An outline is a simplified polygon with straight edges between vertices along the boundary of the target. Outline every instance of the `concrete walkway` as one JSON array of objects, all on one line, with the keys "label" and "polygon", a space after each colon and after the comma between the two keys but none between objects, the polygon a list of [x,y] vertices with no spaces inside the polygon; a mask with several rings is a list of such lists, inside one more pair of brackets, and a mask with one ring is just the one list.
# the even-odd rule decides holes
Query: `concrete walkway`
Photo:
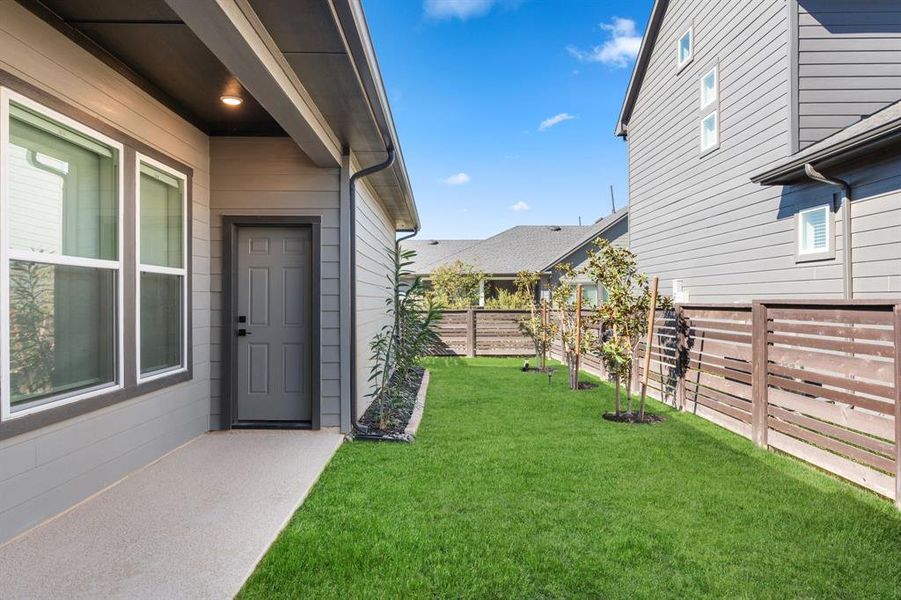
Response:
[{"label": "concrete walkway", "polygon": [[0,548],[0,595],[3,599],[154,598],[232,598],[305,496],[341,443],[343,437],[337,433],[290,431],[234,431],[206,434],[119,482],[114,486]]}]

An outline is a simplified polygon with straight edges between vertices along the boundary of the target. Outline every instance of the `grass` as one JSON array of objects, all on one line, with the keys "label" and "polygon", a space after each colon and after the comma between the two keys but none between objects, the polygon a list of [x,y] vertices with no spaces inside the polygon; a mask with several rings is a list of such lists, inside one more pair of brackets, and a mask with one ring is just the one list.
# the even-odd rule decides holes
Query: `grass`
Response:
[{"label": "grass", "polygon": [[892,504],[789,458],[757,449],[748,441],[699,418],[652,403],[651,410],[667,413],[664,424],[636,426],[602,421],[600,413],[613,407],[612,391],[606,384],[595,390],[569,392],[562,368],[549,385],[546,377],[516,370],[521,361],[513,359],[431,359],[432,376],[425,416],[415,445],[352,443],[341,448],[306,501],[245,585],[240,598],[499,598],[695,598],[901,598],[901,517]]}]

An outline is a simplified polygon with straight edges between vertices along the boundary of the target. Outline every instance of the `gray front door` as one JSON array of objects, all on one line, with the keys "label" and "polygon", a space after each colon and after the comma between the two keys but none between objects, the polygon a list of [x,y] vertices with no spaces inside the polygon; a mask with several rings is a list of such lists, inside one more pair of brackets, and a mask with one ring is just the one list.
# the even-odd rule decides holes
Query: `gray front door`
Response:
[{"label": "gray front door", "polygon": [[240,227],[238,231],[237,272],[237,318],[234,324],[237,341],[236,399],[238,421],[278,421],[295,422],[312,421],[312,408],[310,351],[311,339],[310,317],[312,256],[312,233],[309,227]]}]

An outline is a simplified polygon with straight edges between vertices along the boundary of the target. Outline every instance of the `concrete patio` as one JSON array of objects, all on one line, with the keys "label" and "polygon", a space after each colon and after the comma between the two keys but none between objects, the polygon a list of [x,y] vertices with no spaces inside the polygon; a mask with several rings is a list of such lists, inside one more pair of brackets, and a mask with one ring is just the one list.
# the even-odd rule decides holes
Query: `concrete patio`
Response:
[{"label": "concrete patio", "polygon": [[339,433],[300,431],[233,431],[205,434],[137,472],[71,510],[0,547],[1,596],[7,600],[23,598],[233,598],[258,561],[305,497],[343,440]]}]

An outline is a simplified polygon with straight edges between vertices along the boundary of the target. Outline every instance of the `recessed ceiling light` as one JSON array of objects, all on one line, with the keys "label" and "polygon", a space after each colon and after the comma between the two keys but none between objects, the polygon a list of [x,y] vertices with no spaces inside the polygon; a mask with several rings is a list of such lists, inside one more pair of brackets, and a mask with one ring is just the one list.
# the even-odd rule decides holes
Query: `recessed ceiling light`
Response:
[{"label": "recessed ceiling light", "polygon": [[233,95],[225,95],[220,98],[221,102],[229,106],[238,106],[242,104],[243,100],[241,97]]}]

